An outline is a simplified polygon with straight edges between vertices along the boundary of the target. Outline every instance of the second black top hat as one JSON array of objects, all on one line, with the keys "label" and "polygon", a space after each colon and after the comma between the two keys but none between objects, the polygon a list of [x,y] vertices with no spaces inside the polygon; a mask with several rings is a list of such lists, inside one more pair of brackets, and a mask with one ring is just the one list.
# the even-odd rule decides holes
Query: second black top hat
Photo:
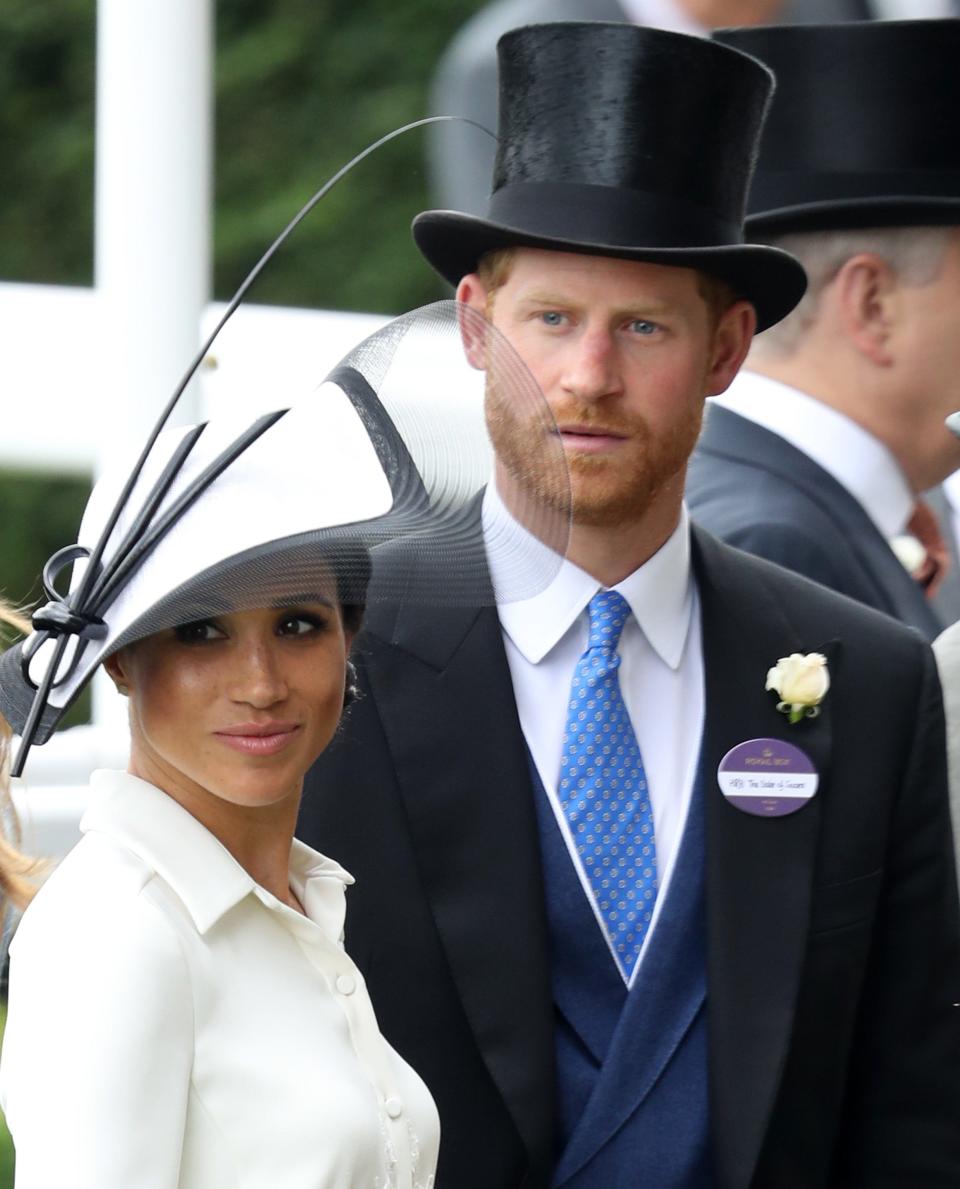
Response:
[{"label": "second black top hat", "polygon": [[716,33],[715,40],[758,57],[776,73],[777,87],[762,139],[761,151],[748,202],[747,226],[751,232],[776,233],[784,231],[960,223],[960,135],[956,127],[960,103],[960,19],[858,22],[826,26],[773,26],[726,30]]},{"label": "second black top hat", "polygon": [[769,71],[751,57],[701,39],[628,24],[571,22],[528,26],[506,33],[499,41],[500,103],[499,146],[486,218],[448,211],[429,211],[414,220],[415,241],[432,265],[453,284],[473,270],[483,253],[507,246],[532,246],[697,268],[726,280],[755,305],[761,330],[785,316],[801,297],[807,281],[795,259],[764,246],[743,243],[743,213],[759,132],[773,83]]}]

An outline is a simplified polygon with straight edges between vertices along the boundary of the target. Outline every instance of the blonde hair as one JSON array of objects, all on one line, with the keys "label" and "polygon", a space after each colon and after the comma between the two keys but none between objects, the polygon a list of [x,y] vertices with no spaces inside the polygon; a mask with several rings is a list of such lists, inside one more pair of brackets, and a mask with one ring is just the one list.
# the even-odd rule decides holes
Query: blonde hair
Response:
[{"label": "blonde hair", "polygon": [[[19,824],[10,794],[9,781],[9,746],[13,730],[0,713],[0,915],[4,914],[9,903],[21,911],[30,902],[37,889],[37,878],[43,874],[46,865],[41,861],[22,854],[18,848],[20,840]],[[26,634],[30,629],[29,620],[0,598],[0,628],[11,628],[15,633]],[[6,633],[0,630],[0,642]]]}]

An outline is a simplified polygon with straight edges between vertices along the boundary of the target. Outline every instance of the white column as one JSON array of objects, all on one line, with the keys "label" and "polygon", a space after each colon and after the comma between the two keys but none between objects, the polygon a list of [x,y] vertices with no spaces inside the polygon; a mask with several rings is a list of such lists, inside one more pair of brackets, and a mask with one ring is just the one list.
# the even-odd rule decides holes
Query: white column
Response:
[{"label": "white column", "polygon": [[[102,396],[97,410],[99,453],[97,469],[139,447],[198,347],[200,318],[210,295],[210,262],[212,103],[211,99],[213,10],[211,0],[98,0],[97,56],[95,276],[101,319]],[[115,721],[115,696],[103,697],[102,686],[94,691],[95,721]],[[177,420],[194,420],[199,403],[194,391],[187,390]]]}]

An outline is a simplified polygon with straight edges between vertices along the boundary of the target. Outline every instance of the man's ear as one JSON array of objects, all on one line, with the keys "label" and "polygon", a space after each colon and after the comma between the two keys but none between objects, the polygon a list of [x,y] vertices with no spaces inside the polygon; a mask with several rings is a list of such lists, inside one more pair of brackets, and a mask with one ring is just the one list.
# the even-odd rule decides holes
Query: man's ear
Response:
[{"label": "man's ear", "polygon": [[863,252],[849,258],[840,269],[832,284],[839,324],[846,338],[858,351],[879,366],[886,367],[892,363],[891,339],[896,315],[897,282],[895,274],[887,262],[877,254]]},{"label": "man's ear", "polygon": [[461,338],[465,354],[470,365],[477,370],[486,371],[488,359],[486,331],[488,324],[485,314],[489,293],[477,273],[471,273],[462,278],[456,290],[456,300],[458,304],[458,320]]},{"label": "man's ear", "polygon": [[720,317],[714,332],[711,356],[706,379],[706,393],[711,396],[719,395],[727,389],[740,369],[749,351],[757,324],[756,313],[752,304],[744,300],[737,300]]}]

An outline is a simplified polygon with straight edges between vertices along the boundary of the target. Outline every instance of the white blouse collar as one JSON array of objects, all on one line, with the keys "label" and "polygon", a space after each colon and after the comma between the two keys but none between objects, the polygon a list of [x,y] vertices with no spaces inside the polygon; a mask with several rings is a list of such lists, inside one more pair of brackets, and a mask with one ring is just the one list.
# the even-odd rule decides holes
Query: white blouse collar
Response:
[{"label": "white blouse collar", "polygon": [[[150,783],[123,771],[99,770],[90,777],[94,796],[80,823],[81,832],[99,832],[119,842],[157,873],[180,898],[202,935],[246,896],[253,894],[272,907],[281,903],[257,883],[215,836],[174,799]],[[291,882],[310,918],[337,938],[342,930],[343,887],[354,880],[341,866],[295,839],[291,853]],[[327,891],[336,892],[336,902],[331,902]]]}]

